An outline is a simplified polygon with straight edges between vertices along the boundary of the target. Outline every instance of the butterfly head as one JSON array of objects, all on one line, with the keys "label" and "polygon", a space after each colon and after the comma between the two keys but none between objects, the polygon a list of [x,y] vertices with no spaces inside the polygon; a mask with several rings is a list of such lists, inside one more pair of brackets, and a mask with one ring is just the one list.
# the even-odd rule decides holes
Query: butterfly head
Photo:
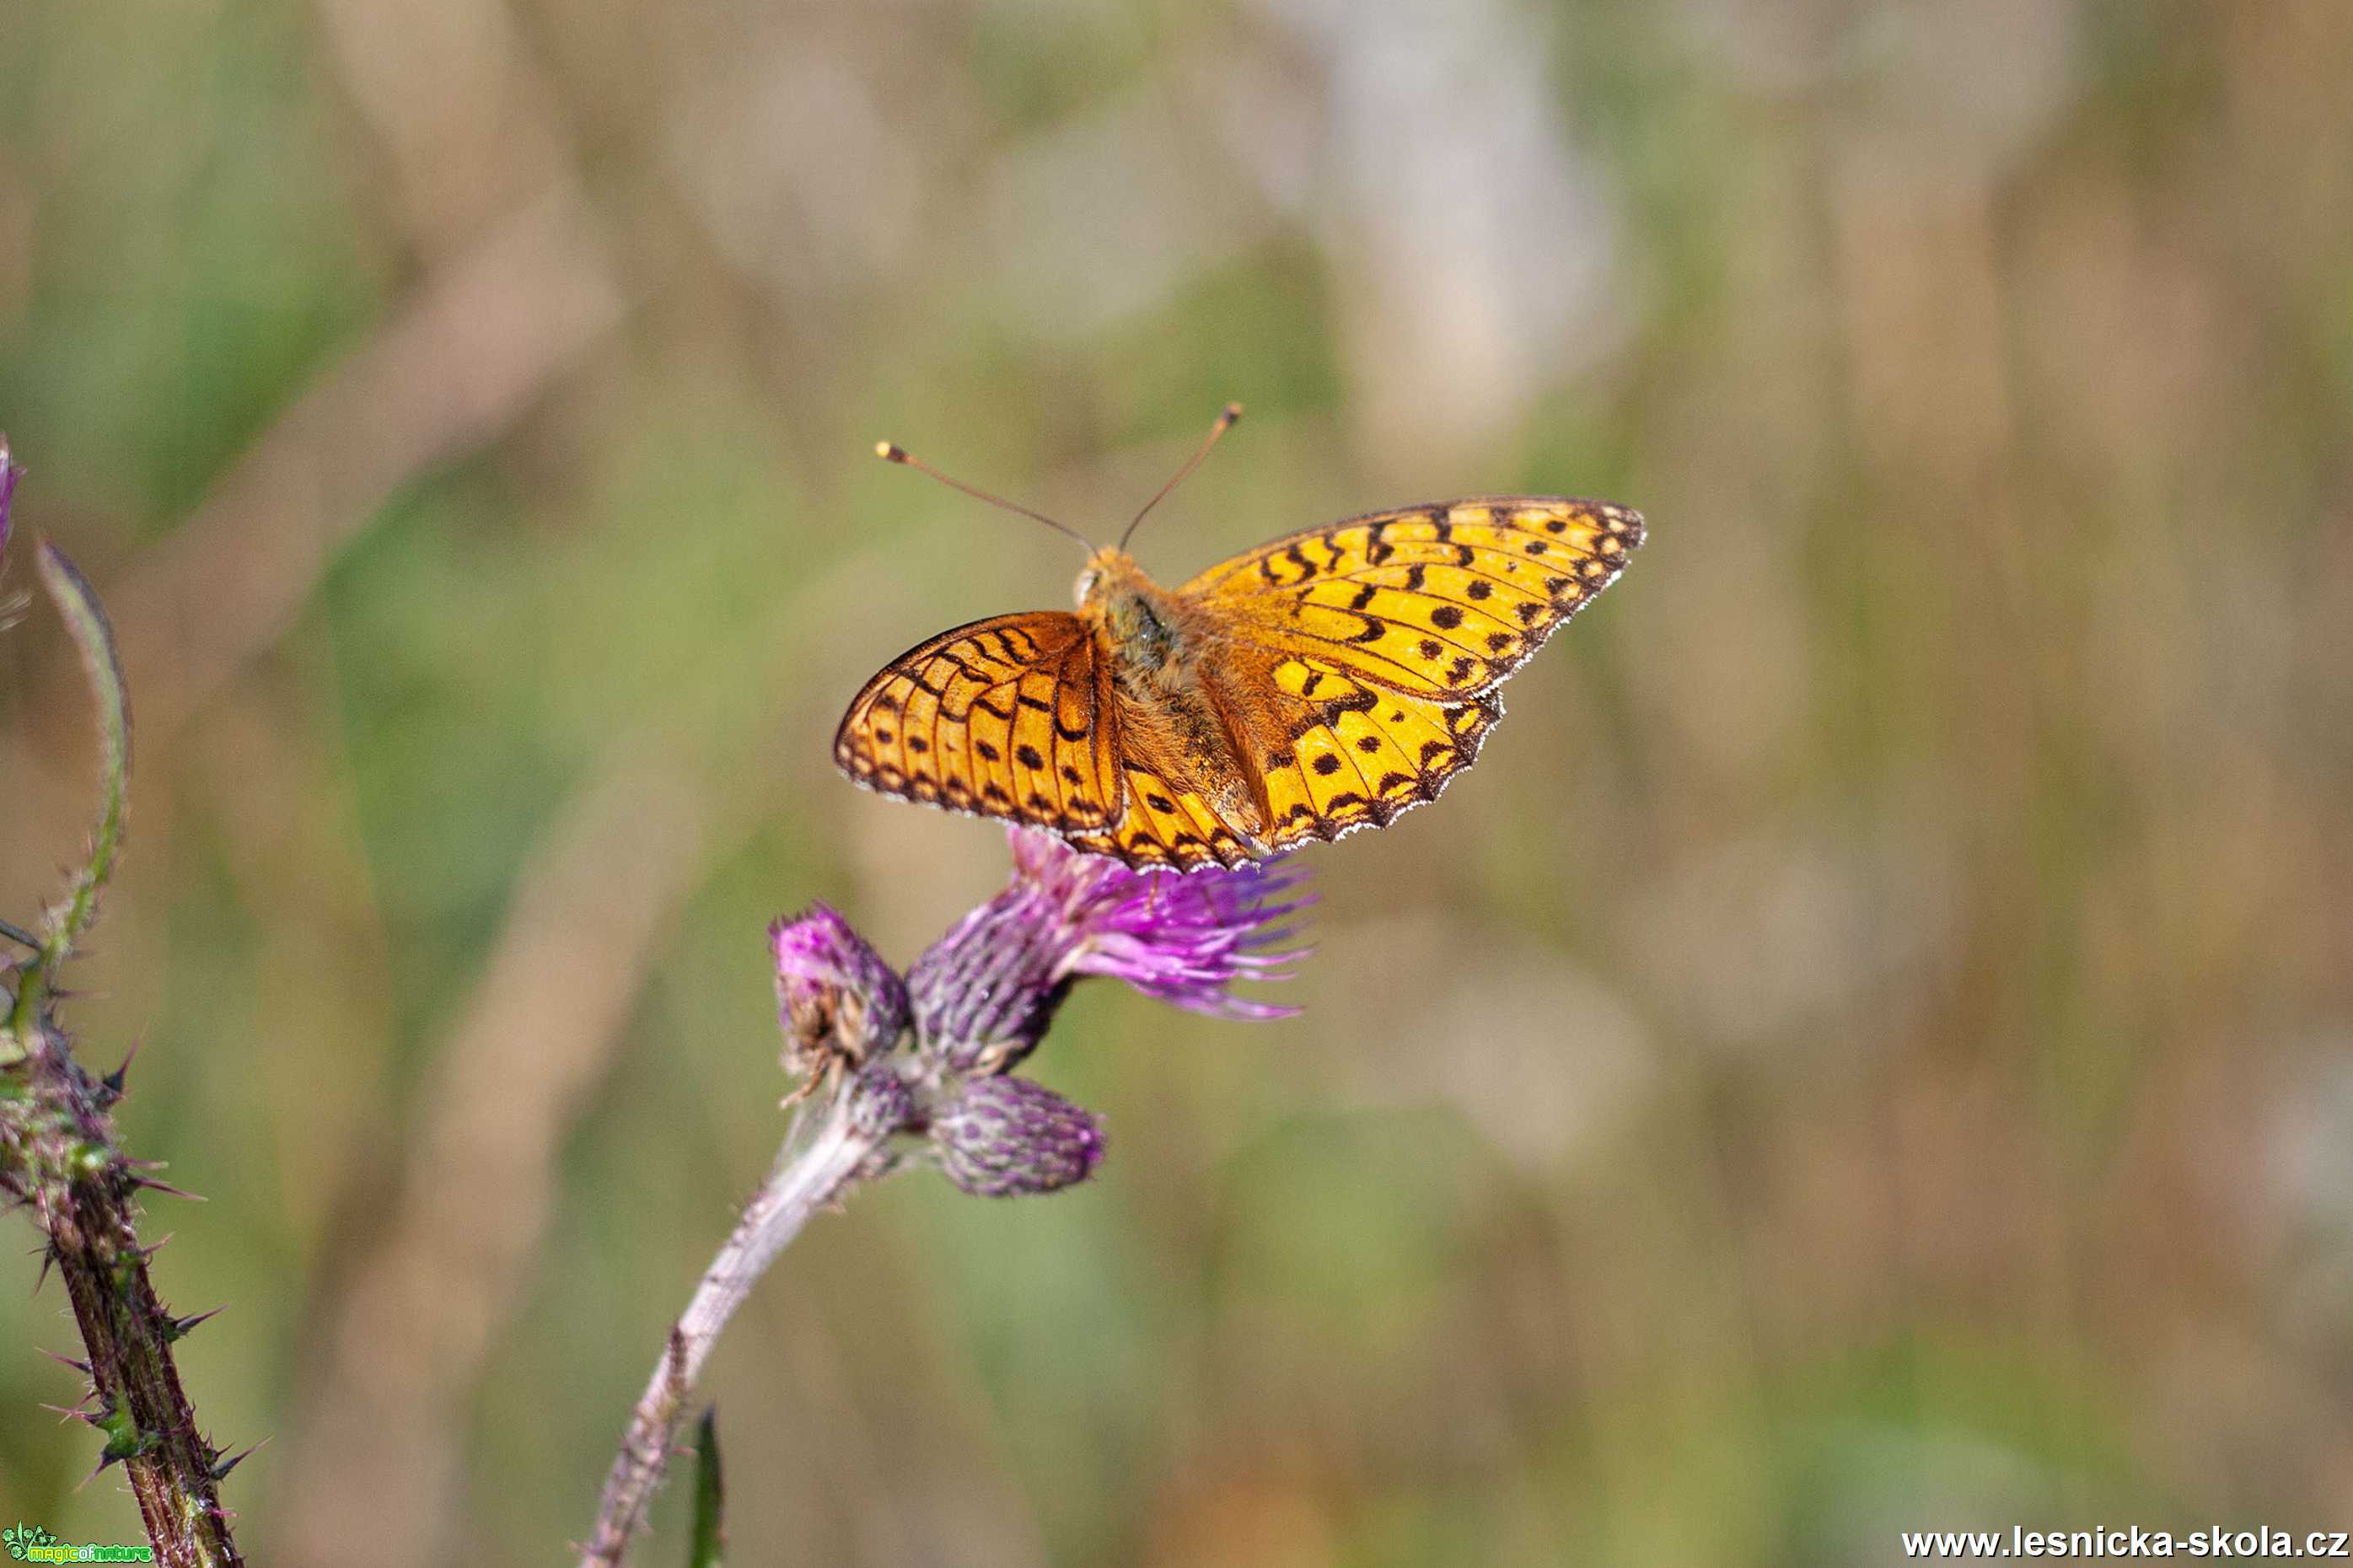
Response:
[{"label": "butterfly head", "polygon": [[1145,581],[1143,574],[1132,557],[1114,546],[1095,550],[1073,584],[1074,605],[1082,612],[1092,608],[1100,613],[1107,611],[1111,603],[1122,596],[1122,592]]}]

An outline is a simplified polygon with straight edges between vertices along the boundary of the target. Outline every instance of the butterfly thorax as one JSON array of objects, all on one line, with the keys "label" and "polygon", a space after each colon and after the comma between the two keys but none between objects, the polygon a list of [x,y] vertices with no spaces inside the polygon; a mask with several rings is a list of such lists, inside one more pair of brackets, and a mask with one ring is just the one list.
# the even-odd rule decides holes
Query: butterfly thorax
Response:
[{"label": "butterfly thorax", "polygon": [[1114,549],[1099,552],[1076,584],[1080,617],[1098,631],[1110,653],[1114,682],[1122,690],[1139,700],[1169,699],[1197,685],[1194,666],[1198,651],[1185,631],[1186,616],[1172,596],[1151,581],[1131,558]]},{"label": "butterfly thorax", "polygon": [[1237,766],[1235,738],[1204,668],[1206,645],[1200,611],[1152,582],[1132,559],[1114,549],[1097,553],[1077,584],[1079,616],[1097,635],[1118,696],[1124,744],[1182,790],[1205,795],[1245,842],[1255,845],[1264,815]]}]

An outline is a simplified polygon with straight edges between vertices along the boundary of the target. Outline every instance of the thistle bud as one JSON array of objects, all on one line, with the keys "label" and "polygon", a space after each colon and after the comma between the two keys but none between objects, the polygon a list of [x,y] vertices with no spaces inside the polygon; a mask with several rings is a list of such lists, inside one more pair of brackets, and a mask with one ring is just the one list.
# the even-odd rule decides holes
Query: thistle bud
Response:
[{"label": "thistle bud", "polygon": [[1093,1115],[1032,1080],[1009,1075],[970,1079],[948,1108],[933,1118],[929,1132],[944,1173],[959,1188],[973,1195],[1002,1197],[1050,1192],[1086,1180],[1103,1156],[1103,1138]]},{"label": "thistle bud", "polygon": [[918,1121],[916,1096],[904,1080],[892,1070],[890,1064],[878,1062],[868,1066],[856,1079],[850,1103],[851,1125],[860,1135],[876,1139],[885,1139]]},{"label": "thistle bud", "polygon": [[786,1038],[785,1058],[787,1068],[811,1074],[838,1060],[856,1065],[890,1047],[907,1026],[908,1005],[905,986],[898,974],[836,911],[817,903],[797,918],[772,925],[769,935],[776,963],[779,1018]]}]

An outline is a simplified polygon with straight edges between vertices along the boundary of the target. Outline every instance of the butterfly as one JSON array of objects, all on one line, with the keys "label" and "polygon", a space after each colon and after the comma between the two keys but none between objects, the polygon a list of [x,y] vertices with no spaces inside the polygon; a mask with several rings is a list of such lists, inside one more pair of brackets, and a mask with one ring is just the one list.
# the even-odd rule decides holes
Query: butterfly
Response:
[{"label": "butterfly", "polygon": [[[835,737],[835,762],[856,783],[886,795],[1048,830],[1078,849],[1143,868],[1241,867],[1311,839],[1335,840],[1433,799],[1472,762],[1503,710],[1497,688],[1566,621],[1613,582],[1645,534],[1639,512],[1607,501],[1535,496],[1478,497],[1373,512],[1286,536],[1224,562],[1171,590],[1154,584],[1124,549],[1137,524],[1240,416],[1229,404],[1202,446],[1110,548],[1094,548],[1075,585],[1075,612],[1032,611],[982,619],[931,637],[884,666],[851,702]],[[886,443],[879,454],[1085,541],[1054,520],[949,479]]]}]

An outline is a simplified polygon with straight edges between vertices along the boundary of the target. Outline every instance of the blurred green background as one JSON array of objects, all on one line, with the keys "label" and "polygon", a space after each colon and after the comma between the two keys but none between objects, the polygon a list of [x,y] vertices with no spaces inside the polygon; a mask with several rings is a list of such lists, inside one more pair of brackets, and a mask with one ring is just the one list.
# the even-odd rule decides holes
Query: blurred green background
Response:
[{"label": "blurred green background", "polygon": [[[1075,1194],[994,1205],[910,1174],[818,1224],[759,1292],[714,1363],[739,1561],[881,1565],[1845,1564],[1893,1562],[1903,1528],[2353,1524],[2353,10],[2339,0],[1240,4],[792,5],[651,0],[40,0],[9,11],[0,58],[0,421],[29,469],[19,520],[77,554],[121,629],[139,725],[131,853],[71,1016],[100,1066],[138,1039],[125,1137],[210,1202],[152,1206],[167,1300],[229,1310],[187,1342],[183,1366],[210,1429],[260,1448],[227,1490],[254,1558],[294,1565],[553,1561],[573,1542],[663,1332],[781,1130],[765,921],[821,896],[904,961],[1004,875],[994,828],[862,795],[831,772],[830,727],[872,668],[953,622],[1068,600],[1070,543],[873,460],[878,437],[1102,534],[1149,494],[1229,396],[1250,416],[1140,537],[1164,581],[1291,528],[1375,507],[1498,489],[1604,495],[1644,509],[1652,536],[1624,581],[1510,686],[1511,721],[1440,806],[1310,857],[1324,897],[1295,1022],[1222,1026],[1084,987],[1038,1061],[1040,1076],[1108,1115],[1113,1159]],[[76,1541],[139,1539],[132,1500],[70,1424],[69,1321],[18,1227],[0,1275],[0,1511]],[[0,910],[34,914],[91,810],[90,715],[54,616],[39,603],[0,642]],[[680,1490],[640,1561],[681,1561]]]}]

